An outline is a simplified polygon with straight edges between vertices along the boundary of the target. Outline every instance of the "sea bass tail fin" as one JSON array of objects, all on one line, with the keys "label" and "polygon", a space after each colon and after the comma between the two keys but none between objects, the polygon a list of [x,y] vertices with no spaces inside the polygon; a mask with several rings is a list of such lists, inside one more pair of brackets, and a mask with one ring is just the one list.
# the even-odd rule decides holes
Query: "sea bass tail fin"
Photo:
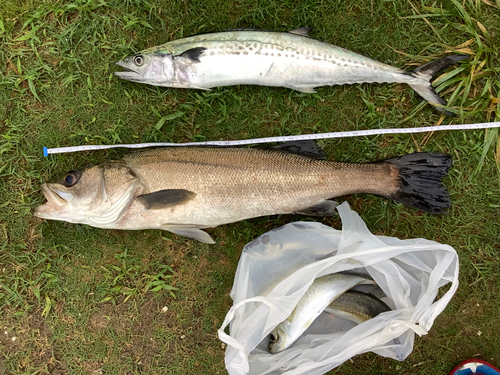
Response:
[{"label": "sea bass tail fin", "polygon": [[470,55],[461,54],[457,54],[440,58],[420,66],[411,72],[411,75],[428,79],[428,84],[410,84],[411,87],[424,99],[440,112],[449,116],[454,116],[456,115],[440,107],[447,105],[446,101],[437,94],[431,84],[431,81],[437,73],[446,68],[457,63],[458,62],[470,58]]},{"label": "sea bass tail fin", "polygon": [[446,175],[449,169],[452,165],[452,160],[449,155],[437,153],[415,153],[404,156],[388,159],[385,162],[398,167],[399,171],[400,188],[389,196],[389,198],[409,206],[411,206],[430,213],[444,213],[446,209],[450,207],[451,203],[447,189],[443,186],[441,181]]}]

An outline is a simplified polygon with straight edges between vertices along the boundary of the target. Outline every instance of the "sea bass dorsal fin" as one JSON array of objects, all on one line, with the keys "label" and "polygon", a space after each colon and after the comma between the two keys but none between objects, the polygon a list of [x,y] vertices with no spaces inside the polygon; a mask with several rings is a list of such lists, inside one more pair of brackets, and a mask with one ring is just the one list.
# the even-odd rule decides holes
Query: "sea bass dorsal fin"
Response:
[{"label": "sea bass dorsal fin", "polygon": [[161,227],[163,229],[179,235],[195,239],[201,242],[209,244],[214,244],[215,242],[208,233],[193,225],[193,226],[188,225],[184,224],[166,224]]},{"label": "sea bass dorsal fin", "polygon": [[319,217],[336,215],[337,213],[335,209],[338,205],[338,202],[330,200],[323,200],[317,204],[307,208],[303,209],[295,213],[310,216],[317,216]]},{"label": "sea bass dorsal fin", "polygon": [[313,29],[310,27],[303,27],[295,29],[288,31],[288,33],[289,33],[302,36],[309,37],[309,32]]},{"label": "sea bass dorsal fin", "polygon": [[191,61],[191,63],[198,63],[200,62],[199,58],[207,48],[205,47],[194,47],[196,48],[189,49],[180,54],[179,56],[183,58]]},{"label": "sea bass dorsal fin", "polygon": [[182,189],[168,189],[166,190],[162,190],[152,193],[139,196],[137,200],[141,202],[146,210],[151,210],[162,209],[179,205],[186,203],[196,197],[196,193],[188,190]]},{"label": "sea bass dorsal fin", "polygon": [[323,151],[320,147],[315,141],[309,140],[303,141],[293,141],[285,142],[271,148],[296,154],[319,160],[326,160],[326,157]]}]

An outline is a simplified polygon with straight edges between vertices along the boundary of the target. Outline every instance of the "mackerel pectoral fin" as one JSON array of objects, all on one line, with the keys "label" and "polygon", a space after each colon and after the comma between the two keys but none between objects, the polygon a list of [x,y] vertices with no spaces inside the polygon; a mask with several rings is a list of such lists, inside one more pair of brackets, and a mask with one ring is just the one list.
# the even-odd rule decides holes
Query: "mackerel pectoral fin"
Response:
[{"label": "mackerel pectoral fin", "polygon": [[209,244],[215,244],[215,242],[208,233],[193,225],[194,226],[179,224],[166,224],[161,227],[163,229],[179,235],[195,239],[201,242]]},{"label": "mackerel pectoral fin", "polygon": [[282,151],[286,151],[291,153],[305,156],[311,158],[319,160],[326,160],[326,156],[321,148],[315,141],[311,140],[304,141],[293,141],[285,142],[279,145],[271,147],[273,149],[277,149]]},{"label": "mackerel pectoral fin", "polygon": [[302,36],[309,37],[309,32],[313,29],[310,27],[302,27],[300,28],[299,28],[288,31],[289,33]]},{"label": "mackerel pectoral fin", "polygon": [[307,93],[314,93],[318,92],[313,88],[315,87],[299,87],[295,86],[290,88],[300,92]]},{"label": "mackerel pectoral fin", "polygon": [[175,206],[184,204],[190,201],[196,197],[196,193],[188,190],[182,189],[166,189],[168,190],[163,190],[152,193],[139,196],[137,200],[143,204],[146,210],[151,210],[162,209]]},{"label": "mackerel pectoral fin", "polygon": [[310,216],[319,216],[317,217],[337,215],[336,208],[338,206],[338,202],[330,200],[324,200],[313,206],[304,209],[295,213]]},{"label": "mackerel pectoral fin", "polygon": [[181,57],[186,60],[190,60],[191,63],[198,63],[200,62],[199,58],[207,48],[205,47],[196,47],[185,51],[178,56]]}]

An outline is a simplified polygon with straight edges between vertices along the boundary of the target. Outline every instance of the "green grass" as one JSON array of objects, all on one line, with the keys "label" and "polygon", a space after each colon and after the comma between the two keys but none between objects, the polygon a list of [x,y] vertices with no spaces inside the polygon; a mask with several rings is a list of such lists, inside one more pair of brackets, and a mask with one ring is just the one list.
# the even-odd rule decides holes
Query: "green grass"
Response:
[{"label": "green grass", "polygon": [[[231,304],[229,294],[242,246],[257,236],[289,221],[306,219],[300,216],[265,217],[227,225],[209,231],[218,242],[210,246],[165,232],[153,231],[125,232],[36,219],[31,213],[43,200],[40,183],[75,167],[121,156],[125,150],[90,152],[42,157],[42,146],[231,139],[375,128],[495,121],[500,119],[500,4],[499,0],[397,1],[203,1],[192,2],[80,0],[76,1],[4,0],[0,5],[0,278],[0,374],[224,374],[224,348],[215,334]],[[416,339],[413,353],[402,363],[369,354],[355,357],[330,373],[335,374],[447,374],[460,360],[475,356],[500,365],[500,303],[497,297],[500,292],[500,146],[497,130],[382,136],[320,142],[333,160],[364,162],[416,151],[448,152],[454,157],[454,166],[446,180],[454,204],[448,215],[431,216],[373,196],[359,195],[344,197],[366,222],[372,233],[407,238],[423,237],[452,245],[461,256],[460,288],[427,336]],[[210,92],[159,88],[122,81],[112,75],[114,63],[128,54],[186,35],[244,27],[284,31],[306,25],[313,27],[312,36],[405,69],[453,51],[471,53],[473,57],[441,79],[439,89],[459,117],[442,119],[406,85],[359,85],[322,88],[310,96],[279,88],[241,86],[216,89]],[[321,222],[340,228],[339,218],[327,218]]]}]

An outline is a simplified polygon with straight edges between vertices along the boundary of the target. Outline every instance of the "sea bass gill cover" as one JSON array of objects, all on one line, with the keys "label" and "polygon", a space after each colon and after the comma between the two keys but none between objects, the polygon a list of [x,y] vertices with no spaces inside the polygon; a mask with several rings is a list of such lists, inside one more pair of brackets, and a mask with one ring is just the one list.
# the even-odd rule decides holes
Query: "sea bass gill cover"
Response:
[{"label": "sea bass gill cover", "polygon": [[190,148],[180,147],[147,150],[130,154],[118,161],[113,161],[72,171],[56,181],[42,184],[42,191],[48,202],[36,208],[35,217],[85,224],[101,228],[136,230],[145,229],[161,229],[209,243],[215,243],[203,229],[265,215],[300,213],[316,216],[333,215],[336,203],[327,199],[354,193],[369,193],[379,195],[428,212],[440,213],[450,206],[448,192],[441,182],[452,162],[448,155],[433,153],[417,153],[368,164],[343,163],[316,159],[281,150],[222,148]]},{"label": "sea bass gill cover", "polygon": [[287,32],[275,32],[251,30],[238,30],[198,35],[169,42],[143,51],[116,63],[126,71],[114,73],[119,77],[126,80],[153,85],[177,88],[209,89],[214,87],[244,84],[285,87],[307,93],[313,93],[315,87],[360,83],[404,83],[409,85],[423,98],[434,106],[439,111],[452,116],[452,114],[441,107],[447,103],[432,89],[431,80],[436,74],[445,68],[469,57],[468,55],[452,55],[440,58],[421,66],[410,72],[385,64],[345,49],[313,39],[308,36],[309,28],[305,27]]}]

